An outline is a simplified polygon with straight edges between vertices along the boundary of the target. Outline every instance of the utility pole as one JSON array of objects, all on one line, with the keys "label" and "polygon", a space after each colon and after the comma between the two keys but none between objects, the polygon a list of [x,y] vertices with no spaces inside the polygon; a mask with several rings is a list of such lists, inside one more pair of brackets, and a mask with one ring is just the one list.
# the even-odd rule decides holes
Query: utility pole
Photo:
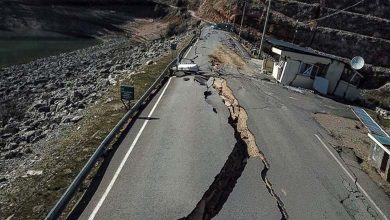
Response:
[{"label": "utility pole", "polygon": [[230,23],[231,12],[232,6],[232,2],[230,2],[229,5],[229,10],[228,14],[227,23]]},{"label": "utility pole", "polygon": [[265,22],[264,26],[261,40],[259,48],[258,54],[259,58],[262,54],[261,55],[263,44],[265,34],[268,21],[269,13],[271,4],[271,0],[267,0],[269,1],[268,4],[266,16]]},{"label": "utility pole", "polygon": [[245,14],[246,7],[247,3],[247,1],[244,2],[244,7],[242,16],[241,21],[239,32],[239,37],[238,35],[239,42],[241,40],[240,36],[241,38],[241,32],[244,18]]},{"label": "utility pole", "polygon": [[234,30],[235,32],[236,22],[236,12],[235,14],[238,5],[237,1],[236,3],[233,10],[234,15],[233,22]]}]

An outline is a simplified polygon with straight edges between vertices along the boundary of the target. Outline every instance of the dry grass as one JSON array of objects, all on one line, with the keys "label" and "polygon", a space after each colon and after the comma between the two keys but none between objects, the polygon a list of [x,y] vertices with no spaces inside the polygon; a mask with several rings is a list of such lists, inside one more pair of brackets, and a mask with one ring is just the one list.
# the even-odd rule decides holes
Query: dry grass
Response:
[{"label": "dry grass", "polygon": [[[0,209],[0,215],[1,219],[14,215],[12,219],[43,219],[50,209],[63,193],[105,137],[123,116],[126,111],[120,99],[119,89],[121,84],[119,82],[116,86],[111,86],[106,94],[98,103],[93,106],[88,107],[82,120],[61,132],[61,136],[53,139],[45,144],[49,150],[45,152],[41,160],[35,163],[30,169],[37,170],[43,170],[43,175],[39,176],[18,177],[6,190],[1,189],[0,196],[2,203]],[[158,60],[155,64],[141,67],[137,74],[130,76],[126,74],[122,75],[122,84],[129,84],[135,86],[135,99],[138,99],[149,87],[166,66],[171,62],[172,58],[171,54],[167,54]],[[84,184],[88,184],[93,177],[99,165],[98,163],[95,168]],[[80,193],[68,207],[68,211],[82,193]],[[180,48],[189,43],[189,37],[187,41],[178,46]]]},{"label": "dry grass", "polygon": [[341,117],[329,114],[318,113],[314,115],[314,118],[335,138],[338,142],[340,146],[343,146],[353,150],[359,158],[365,160],[369,157],[370,141],[367,135],[368,131],[360,121]]},{"label": "dry grass", "polygon": [[383,189],[387,195],[390,195],[390,183],[383,179],[377,171],[370,165],[369,156],[370,145],[370,140],[367,134],[369,132],[360,121],[341,117],[329,114],[318,113],[313,116],[321,125],[335,140],[338,146],[335,147],[340,147],[346,151],[349,149],[352,150],[357,158],[352,158],[359,162],[360,162],[361,169],[369,175],[373,181]]},{"label": "dry grass", "polygon": [[236,66],[239,70],[248,71],[249,71],[249,68],[247,64],[243,59],[242,57],[238,55],[233,51],[225,47],[220,47],[214,51],[211,55],[209,55],[211,59],[221,64],[225,65]]}]

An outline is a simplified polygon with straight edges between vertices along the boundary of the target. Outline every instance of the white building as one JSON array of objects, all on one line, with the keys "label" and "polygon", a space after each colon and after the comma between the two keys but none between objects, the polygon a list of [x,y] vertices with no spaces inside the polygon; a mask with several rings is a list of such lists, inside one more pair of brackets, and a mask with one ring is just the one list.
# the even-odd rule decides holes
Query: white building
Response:
[{"label": "white building", "polygon": [[351,69],[349,65],[341,61],[334,58],[316,53],[312,50],[279,40],[273,39],[266,39],[272,46],[272,51],[277,59],[273,66],[272,75],[277,81],[283,84],[302,88],[313,89],[323,94],[332,95],[353,101],[360,97],[360,91],[358,87],[363,77],[361,74],[356,71]]},{"label": "white building", "polygon": [[365,125],[369,132],[368,135],[372,142],[370,152],[369,158],[370,164],[374,166],[377,170],[380,175],[390,183],[390,135],[386,133],[364,109],[355,106],[351,106],[352,110],[360,121]]}]

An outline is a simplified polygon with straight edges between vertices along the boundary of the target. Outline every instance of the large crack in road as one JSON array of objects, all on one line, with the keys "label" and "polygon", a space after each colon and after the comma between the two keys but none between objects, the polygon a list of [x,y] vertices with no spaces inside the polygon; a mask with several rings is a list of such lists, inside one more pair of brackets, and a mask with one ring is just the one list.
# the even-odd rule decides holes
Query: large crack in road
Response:
[{"label": "large crack in road", "polygon": [[[267,177],[270,166],[265,156],[258,148],[254,136],[249,129],[247,123],[248,116],[244,108],[240,106],[232,91],[227,85],[226,81],[223,79],[215,79],[213,85],[218,92],[224,103],[228,107],[230,114],[228,121],[234,130],[234,135],[237,141],[232,151],[220,172],[215,178],[213,182],[205,193],[192,212],[187,217],[181,218],[184,220],[207,220],[216,216],[222,208],[236,184],[238,179],[244,170],[249,157],[259,157],[264,165],[264,167],[261,173],[261,177],[270,195],[276,200],[277,206],[282,216],[281,219],[288,219],[288,214],[280,197],[276,194],[270,181]],[[206,94],[204,99],[207,99]]]},{"label": "large crack in road", "polygon": [[216,79],[214,82],[214,87],[219,93],[225,104],[228,108],[230,112],[230,116],[233,120],[237,121],[235,128],[240,133],[241,137],[245,142],[248,148],[248,153],[250,157],[259,157],[261,160],[264,166],[263,170],[261,172],[261,177],[268,191],[272,197],[276,200],[278,208],[282,216],[281,220],[282,219],[288,219],[288,214],[281,199],[275,192],[272,185],[271,181],[267,178],[267,174],[270,168],[270,165],[262,151],[258,147],[256,144],[255,138],[249,129],[247,124],[248,116],[244,108],[240,106],[237,100],[234,96],[232,90],[228,86],[226,80],[222,79]]}]

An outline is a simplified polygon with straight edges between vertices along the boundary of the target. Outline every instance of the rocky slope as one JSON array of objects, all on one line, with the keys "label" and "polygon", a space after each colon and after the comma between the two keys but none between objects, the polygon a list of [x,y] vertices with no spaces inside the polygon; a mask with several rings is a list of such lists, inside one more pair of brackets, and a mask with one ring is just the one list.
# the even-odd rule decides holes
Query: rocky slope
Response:
[{"label": "rocky slope", "polygon": [[[19,158],[25,157],[37,150],[35,145],[40,140],[45,138],[58,128],[77,122],[82,119],[84,109],[102,96],[111,83],[115,83],[115,79],[118,75],[129,74],[139,66],[169,51],[169,43],[158,40],[148,45],[144,44],[138,45],[131,44],[126,38],[109,39],[100,45],[85,49],[37,60],[28,64],[13,66],[0,70],[0,119],[0,174],[5,175]],[[178,42],[179,38],[175,37],[168,41]]]},{"label": "rocky slope", "polygon": [[[180,26],[185,27],[188,21],[182,21],[187,16],[174,8],[158,4],[145,2],[133,5],[124,4],[120,7],[114,5],[108,6],[103,4],[87,7],[83,4],[77,6],[73,1],[56,1],[56,5],[51,7],[48,1],[31,1],[28,5],[23,1],[0,1],[0,5],[14,6],[17,8],[5,7],[0,7],[3,28],[7,27],[7,31],[16,34],[22,30],[28,34],[37,34],[58,33],[60,29],[64,35],[81,35],[91,37],[99,36],[101,43],[92,47],[36,60],[26,64],[0,68],[0,186],[6,184],[12,176],[11,171],[26,159],[38,154],[40,150],[39,144],[56,132],[81,120],[85,109],[99,100],[118,76],[124,75],[129,76],[141,65],[160,56],[170,50],[170,42],[182,43],[185,36],[177,37],[168,35],[170,23],[181,21]],[[149,31],[149,36],[154,32],[159,31],[161,35],[154,38],[165,37],[159,40],[141,42],[138,35],[136,25],[140,18],[147,18],[142,20],[145,27],[144,20],[153,19],[157,26],[152,26],[157,30]],[[53,17],[52,21],[46,18]]]}]

